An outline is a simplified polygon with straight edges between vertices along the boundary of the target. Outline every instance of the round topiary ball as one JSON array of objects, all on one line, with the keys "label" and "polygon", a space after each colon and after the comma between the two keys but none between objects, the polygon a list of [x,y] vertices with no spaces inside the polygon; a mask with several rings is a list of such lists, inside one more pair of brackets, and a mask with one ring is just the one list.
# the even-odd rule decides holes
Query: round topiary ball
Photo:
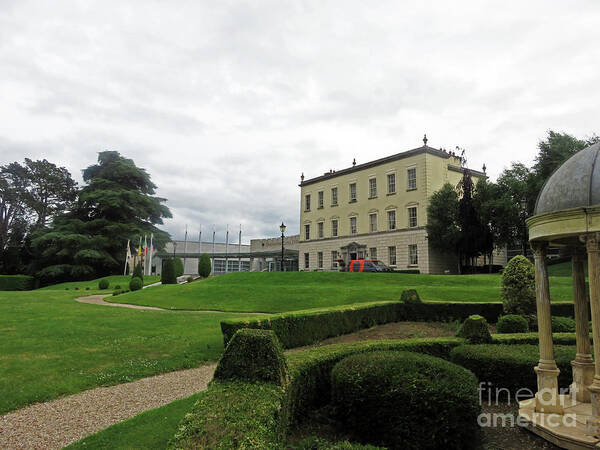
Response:
[{"label": "round topiary ball", "polygon": [[525,317],[518,315],[507,315],[499,317],[497,324],[497,333],[525,333],[529,332],[529,327],[528,322]]},{"label": "round topiary ball", "polygon": [[136,291],[142,289],[143,283],[143,281],[139,278],[135,277],[137,278],[132,278],[129,284],[129,289],[132,291]]},{"label": "round topiary ball", "polygon": [[470,315],[460,327],[456,335],[459,337],[465,338],[469,343],[476,344],[482,344],[491,342],[492,339],[486,319],[484,317],[477,315]]},{"label": "round topiary ball", "polygon": [[109,281],[106,279],[101,279],[98,284],[99,289],[103,290],[109,288]]},{"label": "round topiary ball", "polygon": [[415,289],[407,289],[409,290],[404,290],[401,295],[401,301],[406,304],[418,304],[422,303],[418,293]]},{"label": "round topiary ball", "polygon": [[359,441],[391,448],[414,449],[431,449],[436,448],[463,449],[475,445],[478,429],[477,418],[480,411],[478,400],[477,379],[470,371],[442,359],[422,354],[391,351],[380,351],[353,355],[335,365],[331,374],[331,386],[332,403],[345,431],[351,434]]}]

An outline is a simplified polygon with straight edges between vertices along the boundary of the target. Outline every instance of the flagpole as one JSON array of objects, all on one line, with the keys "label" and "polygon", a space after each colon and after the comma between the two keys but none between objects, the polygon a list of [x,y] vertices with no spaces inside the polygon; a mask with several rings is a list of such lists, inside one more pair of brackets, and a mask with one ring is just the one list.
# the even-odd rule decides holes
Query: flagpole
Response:
[{"label": "flagpole", "polygon": [[225,259],[225,273],[229,272],[228,271],[228,250],[229,232],[228,225],[227,223],[226,232],[226,240]]},{"label": "flagpole", "polygon": [[149,273],[147,274],[151,275],[152,273],[152,262],[154,245],[153,238],[153,233],[151,233],[150,246],[149,253],[150,251],[149,266]]},{"label": "flagpole", "polygon": [[124,270],[124,275],[127,275],[127,267],[129,262],[130,256],[130,240],[128,240],[127,243],[126,256]]},{"label": "flagpole", "polygon": [[147,256],[148,251],[147,242],[147,236],[145,233],[144,238],[144,242],[143,259],[144,263],[143,264],[143,274],[146,275],[147,275]]},{"label": "flagpole", "polygon": [[240,224],[239,236],[238,241],[238,272],[241,272],[241,243],[242,229],[242,225]]},{"label": "flagpole", "polygon": [[187,246],[187,242],[188,228],[187,223],[185,228],[184,245],[184,255],[183,259],[184,275],[185,273],[186,260]]},{"label": "flagpole", "polygon": [[214,256],[215,252],[215,234],[216,232],[215,225],[213,225],[212,247],[212,258],[211,271],[214,275],[214,264],[215,260]]}]

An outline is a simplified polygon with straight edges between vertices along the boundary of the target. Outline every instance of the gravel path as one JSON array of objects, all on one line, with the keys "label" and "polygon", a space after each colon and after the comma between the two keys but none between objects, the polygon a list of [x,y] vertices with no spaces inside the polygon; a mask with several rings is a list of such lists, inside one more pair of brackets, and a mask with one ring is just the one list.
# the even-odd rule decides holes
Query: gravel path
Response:
[{"label": "gravel path", "polygon": [[144,411],[155,408],[206,389],[208,383],[212,378],[216,365],[211,364],[197,368],[168,373],[114,386],[97,388],[45,403],[40,403],[8,413],[0,418],[0,449],[59,449],[116,423],[132,417]]}]

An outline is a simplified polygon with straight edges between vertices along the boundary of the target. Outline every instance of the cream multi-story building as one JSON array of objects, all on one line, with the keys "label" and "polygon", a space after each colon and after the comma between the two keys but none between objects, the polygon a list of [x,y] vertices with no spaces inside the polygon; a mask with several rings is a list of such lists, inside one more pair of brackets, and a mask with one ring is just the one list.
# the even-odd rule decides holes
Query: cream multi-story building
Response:
[{"label": "cream multi-story building", "polygon": [[[321,176],[300,181],[301,195],[299,262],[299,270],[338,270],[338,262],[361,258],[376,258],[396,269],[418,269],[422,273],[454,273],[458,269],[456,256],[442,254],[429,246],[425,227],[427,219],[427,207],[430,197],[446,183],[457,185],[463,176],[464,170],[460,157],[444,150],[428,147],[426,137],[421,147],[362,164],[353,163],[351,168],[328,172]],[[470,170],[475,183],[478,178],[486,176],[484,172]]]}]

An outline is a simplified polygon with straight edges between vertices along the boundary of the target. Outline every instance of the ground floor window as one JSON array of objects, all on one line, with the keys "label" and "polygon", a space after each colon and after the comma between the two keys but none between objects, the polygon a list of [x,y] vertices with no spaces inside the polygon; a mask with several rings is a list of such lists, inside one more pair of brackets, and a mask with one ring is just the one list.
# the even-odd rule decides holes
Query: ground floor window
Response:
[{"label": "ground floor window", "polygon": [[369,254],[371,259],[377,259],[377,248],[374,247],[369,249]]},{"label": "ground floor window", "polygon": [[304,266],[307,270],[309,267],[310,261],[309,257],[309,253],[304,253]]},{"label": "ground floor window", "polygon": [[409,264],[412,265],[418,265],[418,248],[416,244],[413,244],[408,246],[409,254]]},{"label": "ground floor window", "polygon": [[338,252],[334,250],[334,251],[331,252],[332,266],[332,268],[337,268],[338,264],[337,262],[338,256],[337,254]]},{"label": "ground floor window", "polygon": [[323,252],[318,252],[317,256],[318,258],[318,268],[323,268]]},{"label": "ground floor window", "polygon": [[392,246],[388,247],[388,262],[390,266],[392,266],[396,265],[396,248],[395,246]]}]

